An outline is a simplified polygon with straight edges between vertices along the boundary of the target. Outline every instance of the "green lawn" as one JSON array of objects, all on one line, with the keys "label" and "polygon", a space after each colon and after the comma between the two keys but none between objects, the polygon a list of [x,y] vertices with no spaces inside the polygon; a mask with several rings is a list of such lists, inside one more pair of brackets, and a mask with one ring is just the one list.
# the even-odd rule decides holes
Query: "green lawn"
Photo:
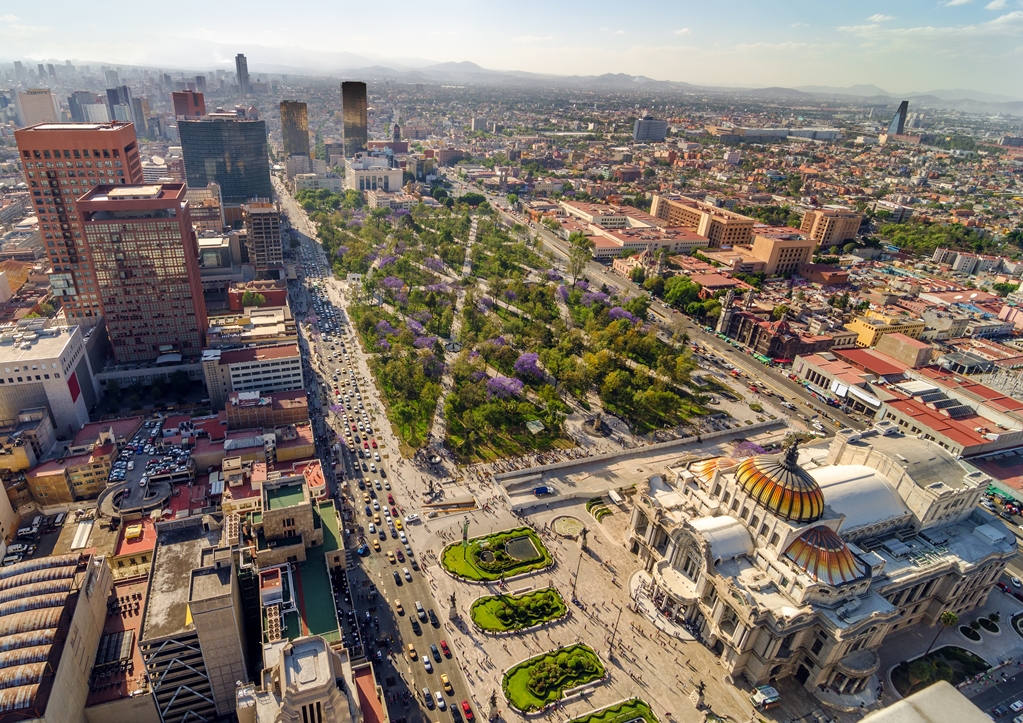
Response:
[{"label": "green lawn", "polygon": [[525,660],[504,673],[502,684],[503,691],[510,704],[523,712],[542,708],[546,705],[561,698],[564,691],[598,679],[605,675],[605,668],[597,655],[589,646],[577,644]]},{"label": "green lawn", "polygon": [[[537,535],[529,527],[520,527],[473,539],[464,548],[460,542],[453,543],[444,548],[441,558],[442,564],[447,571],[459,577],[477,581],[494,581],[520,574],[546,568],[553,564],[553,558]],[[513,557],[505,551],[507,543],[523,537],[528,537],[532,542],[536,552],[528,557]],[[491,561],[483,559],[488,551],[496,558]]]},{"label": "green lawn", "polygon": [[636,697],[627,701],[595,711],[589,714],[573,720],[569,723],[627,723],[641,718],[646,723],[660,723],[648,704]]},{"label": "green lawn", "polygon": [[560,593],[554,588],[539,589],[519,596],[503,595],[481,597],[471,605],[471,618],[480,627],[491,632],[503,632],[519,630],[563,617],[567,612],[567,607]]}]

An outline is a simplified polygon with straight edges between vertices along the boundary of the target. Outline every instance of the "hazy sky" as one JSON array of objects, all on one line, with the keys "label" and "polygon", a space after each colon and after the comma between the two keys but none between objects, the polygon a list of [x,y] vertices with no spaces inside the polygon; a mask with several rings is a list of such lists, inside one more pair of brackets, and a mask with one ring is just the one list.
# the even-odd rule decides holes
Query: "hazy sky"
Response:
[{"label": "hazy sky", "polygon": [[47,2],[0,2],[0,59],[70,59],[204,69],[233,67],[233,53],[246,52],[253,73],[264,63],[319,66],[326,70],[350,66],[336,53],[352,53],[386,59],[470,60],[488,68],[571,74],[625,73],[703,84],[771,86],[874,84],[896,93],[962,87],[1023,98],[1023,0],[941,0],[890,2],[841,2],[822,0],[691,2],[687,0],[514,2],[432,0],[367,2],[344,0],[246,0],[242,2],[180,0],[164,3],[97,3],[51,0]]}]

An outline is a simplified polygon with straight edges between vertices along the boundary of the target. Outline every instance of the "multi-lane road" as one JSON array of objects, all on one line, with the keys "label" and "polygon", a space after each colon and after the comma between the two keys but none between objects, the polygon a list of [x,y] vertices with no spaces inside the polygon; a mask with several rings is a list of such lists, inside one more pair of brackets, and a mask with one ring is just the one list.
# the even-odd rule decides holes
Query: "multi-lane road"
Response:
[{"label": "multi-lane road", "polygon": [[[278,185],[279,198],[293,228],[300,232],[302,264],[300,283],[291,288],[298,308],[329,310],[336,328],[327,342],[317,328],[330,322],[322,318],[315,325],[299,324],[312,378],[308,387],[316,419],[320,456],[327,465],[336,458],[342,462],[341,473],[331,483],[331,493],[343,514],[351,548],[365,547],[348,573],[356,615],[362,626],[365,651],[374,661],[378,682],[384,690],[389,719],[396,722],[438,721],[449,715],[456,722],[466,718],[461,703],[472,698],[450,633],[456,629],[447,619],[448,602],[434,600],[430,580],[414,545],[420,524],[405,519],[416,505],[402,473],[413,474],[401,458],[397,441],[390,429],[364,355],[348,322],[344,288],[332,275],[312,224],[287,191]],[[347,407],[340,416],[324,406],[338,403]],[[317,294],[305,287],[304,281],[318,281]],[[363,422],[364,429],[348,434],[352,423]],[[377,443],[361,455],[355,451],[368,442]],[[335,375],[350,382],[346,386],[334,381]],[[343,390],[341,400],[336,400],[335,389]],[[439,711],[438,692],[445,710]],[[417,601],[422,607],[422,617],[417,612]]]}]

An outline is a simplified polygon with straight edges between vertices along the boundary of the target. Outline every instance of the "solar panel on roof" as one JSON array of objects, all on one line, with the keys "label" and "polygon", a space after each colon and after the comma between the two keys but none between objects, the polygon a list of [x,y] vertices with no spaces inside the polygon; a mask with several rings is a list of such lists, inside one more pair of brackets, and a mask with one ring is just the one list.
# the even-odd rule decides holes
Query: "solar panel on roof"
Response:
[{"label": "solar panel on roof", "polygon": [[943,410],[953,419],[959,419],[970,416],[975,414],[974,410],[970,407],[965,405],[960,405]]}]

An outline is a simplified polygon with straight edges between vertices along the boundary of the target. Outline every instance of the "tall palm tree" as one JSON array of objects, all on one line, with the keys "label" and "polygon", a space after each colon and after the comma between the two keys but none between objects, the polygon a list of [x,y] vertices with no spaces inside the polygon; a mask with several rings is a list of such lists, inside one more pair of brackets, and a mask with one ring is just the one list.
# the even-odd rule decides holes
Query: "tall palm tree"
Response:
[{"label": "tall palm tree", "polygon": [[939,615],[938,620],[941,624],[931,643],[925,652],[925,656],[930,652],[940,635],[945,629],[953,626],[958,623],[958,617],[956,613],[950,610],[946,610]]}]

